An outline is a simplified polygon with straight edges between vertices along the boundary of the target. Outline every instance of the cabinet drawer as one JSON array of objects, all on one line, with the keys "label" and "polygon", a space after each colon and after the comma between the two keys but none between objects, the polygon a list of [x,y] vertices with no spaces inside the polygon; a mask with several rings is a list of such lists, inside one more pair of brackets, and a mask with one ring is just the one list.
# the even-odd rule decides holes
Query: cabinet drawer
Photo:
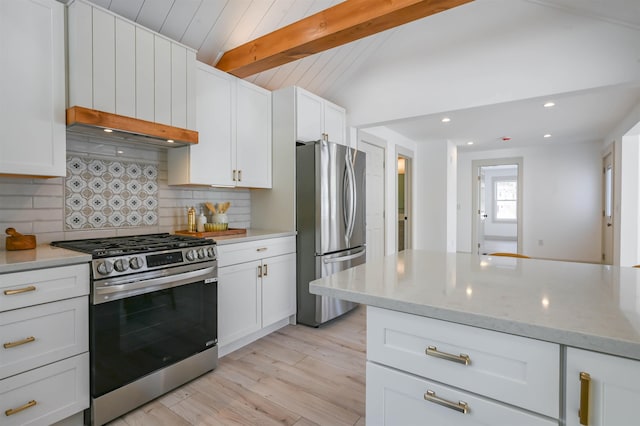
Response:
[{"label": "cabinet drawer", "polygon": [[[367,350],[368,360],[400,369],[420,376],[505,402],[555,418],[559,418],[559,374],[560,356],[559,345],[404,313],[369,307],[367,311]],[[468,364],[460,363],[461,353],[469,356]],[[442,353],[454,355],[449,359],[438,357]],[[436,349],[429,351],[430,355],[426,353],[429,346]]]},{"label": "cabinet drawer", "polygon": [[293,253],[296,251],[296,242],[294,236],[286,237],[274,238],[247,242],[218,245],[218,266],[220,267],[267,258],[284,254]]},{"label": "cabinet drawer", "polygon": [[0,313],[0,379],[31,369],[88,351],[88,300],[86,296]]},{"label": "cabinet drawer", "polygon": [[[557,425],[558,421],[547,418],[493,401],[415,376],[369,362],[366,368],[366,413],[367,425],[401,425],[405,426],[430,424],[437,425],[517,425],[546,426]],[[432,401],[436,398],[450,402],[452,406],[446,406]],[[462,402],[466,405],[467,413],[460,412]],[[428,397],[432,400],[424,399],[428,390],[435,394]]]},{"label": "cabinet drawer", "polygon": [[20,425],[45,425],[57,422],[89,407],[89,357],[88,352],[80,355],[70,358],[5,379],[0,381],[0,407],[3,424],[7,426]]},{"label": "cabinet drawer", "polygon": [[4,274],[0,275],[0,312],[25,307],[89,294],[89,263],[76,265]]}]

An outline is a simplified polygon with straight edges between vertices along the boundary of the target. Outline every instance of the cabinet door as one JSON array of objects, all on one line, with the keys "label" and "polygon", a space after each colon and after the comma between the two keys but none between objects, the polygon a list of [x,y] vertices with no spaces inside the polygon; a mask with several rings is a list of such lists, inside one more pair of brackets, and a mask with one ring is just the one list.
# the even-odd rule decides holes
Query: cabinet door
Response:
[{"label": "cabinet door", "polygon": [[136,68],[135,57],[136,53],[135,49],[136,45],[135,40],[135,26],[132,24],[120,18],[115,18],[115,113],[121,115],[131,117],[135,117],[136,110],[135,87]]},{"label": "cabinet door", "polygon": [[[559,421],[544,417],[503,404],[435,382],[431,381],[367,361],[366,372],[366,413],[367,425],[401,425],[405,426],[418,425],[524,425],[546,426],[557,425]],[[436,398],[448,401],[451,405],[445,406],[438,402],[434,402]],[[464,413],[460,411],[462,404],[466,404],[468,411]],[[425,397],[428,391],[434,392],[429,401]]]},{"label": "cabinet door", "polygon": [[2,132],[2,142],[0,146],[0,173],[41,176],[66,176],[65,152],[66,148],[65,93],[64,5],[54,0],[1,1],[0,4],[0,86],[0,128]]},{"label": "cabinet door", "polygon": [[136,26],[136,118],[154,122],[154,110],[155,106],[154,93],[154,34]]},{"label": "cabinet door", "polygon": [[171,47],[171,124],[176,127],[187,128],[187,49],[172,42]]},{"label": "cabinet door", "polygon": [[[640,362],[568,347],[567,351],[566,382],[566,425],[570,426],[574,425],[587,424],[593,426],[618,425],[630,425],[639,423],[637,411],[640,400]],[[581,384],[580,375],[581,371],[590,375],[589,389],[588,414],[587,422],[581,424],[579,416],[581,393]]]},{"label": "cabinet door", "polygon": [[168,40],[158,36],[154,36],[154,106],[154,122],[171,125],[171,45]]},{"label": "cabinet door", "polygon": [[271,156],[272,152],[271,121],[271,95],[269,91],[242,80],[237,80],[236,146],[236,167],[238,171],[238,177],[237,186],[259,188],[272,188],[272,165]]},{"label": "cabinet door", "polygon": [[315,95],[301,89],[297,87],[296,92],[296,140],[301,141],[308,141],[321,140],[324,132],[323,99]]},{"label": "cabinet door", "polygon": [[346,144],[346,113],[344,108],[327,101],[324,101],[324,131],[329,141],[341,144]]},{"label": "cabinet door", "polygon": [[218,289],[218,339],[220,345],[225,345],[260,329],[262,316],[261,301],[258,272],[258,267],[262,264],[258,261],[254,261],[231,266],[219,268]]},{"label": "cabinet door", "polygon": [[232,112],[233,86],[232,76],[204,64],[198,63],[197,70],[197,95],[196,99],[197,129],[199,133],[199,144],[190,147],[190,172],[191,183],[202,184],[213,184],[227,186],[236,186],[233,177],[233,172],[235,161],[235,154],[232,143],[235,130],[231,127],[234,116]]},{"label": "cabinet door", "polygon": [[262,326],[265,327],[296,313],[296,256],[294,252],[290,254],[264,259],[262,267]]},{"label": "cabinet door", "polygon": [[93,50],[96,54],[93,57],[93,104],[95,109],[111,113],[115,113],[115,106],[116,102],[115,97],[116,90],[115,83],[116,79],[115,48],[116,44],[115,33],[115,19],[113,15],[107,12],[97,8],[93,8]]}]

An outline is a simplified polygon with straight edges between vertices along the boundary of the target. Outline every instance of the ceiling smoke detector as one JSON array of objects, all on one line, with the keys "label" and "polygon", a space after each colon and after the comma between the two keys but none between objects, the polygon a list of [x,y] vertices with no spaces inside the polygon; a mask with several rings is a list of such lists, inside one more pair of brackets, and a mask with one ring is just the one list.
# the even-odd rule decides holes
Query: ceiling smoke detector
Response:
[{"label": "ceiling smoke detector", "polygon": [[503,136],[501,139],[502,141],[507,142],[511,140],[511,137]]}]

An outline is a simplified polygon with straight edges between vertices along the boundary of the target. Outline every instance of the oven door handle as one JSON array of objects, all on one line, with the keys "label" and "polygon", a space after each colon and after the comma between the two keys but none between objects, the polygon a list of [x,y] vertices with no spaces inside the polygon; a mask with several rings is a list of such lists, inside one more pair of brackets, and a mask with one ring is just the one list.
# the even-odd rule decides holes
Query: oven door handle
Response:
[{"label": "oven door handle", "polygon": [[179,286],[203,280],[207,283],[217,282],[216,271],[217,267],[214,266],[179,274],[147,279],[131,283],[123,284],[113,284],[100,286],[96,286],[93,299],[94,304],[102,303],[123,298]]}]

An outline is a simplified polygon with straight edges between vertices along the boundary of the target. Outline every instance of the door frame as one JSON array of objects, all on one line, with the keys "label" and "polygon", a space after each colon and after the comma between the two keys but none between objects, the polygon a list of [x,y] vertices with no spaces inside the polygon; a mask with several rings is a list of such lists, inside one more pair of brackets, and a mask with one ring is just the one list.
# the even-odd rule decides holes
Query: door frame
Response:
[{"label": "door frame", "polygon": [[[609,147],[602,153],[602,162],[603,174],[601,186],[602,186],[602,209],[601,232],[601,241],[602,263],[604,264],[606,260],[610,260],[608,264],[613,264],[614,260],[615,250],[614,238],[616,225],[615,216],[615,198],[616,182],[615,175],[616,171],[615,152],[615,144],[611,143]],[[610,156],[612,168],[611,195],[611,219],[610,230],[607,229],[605,212],[606,194],[606,171],[604,163],[606,158]],[[611,249],[607,257],[606,248],[606,233],[610,231],[611,245]]]},{"label": "door frame", "polygon": [[471,181],[472,187],[472,206],[471,210],[472,234],[472,253],[477,254],[479,241],[477,237],[478,227],[479,211],[478,176],[479,178],[478,170],[480,167],[505,165],[518,165],[518,171],[517,177],[518,181],[518,188],[517,213],[518,217],[517,224],[517,252],[522,254],[523,226],[523,157],[512,157],[510,158],[483,159],[472,161]]},{"label": "door frame", "polygon": [[405,224],[405,233],[406,237],[405,244],[407,250],[413,248],[413,203],[413,166],[415,155],[413,151],[404,147],[396,145],[395,148],[394,167],[395,197],[394,203],[395,207],[394,212],[395,246],[396,253],[398,250],[398,207],[399,207],[397,190],[398,186],[398,158],[402,156],[405,160],[405,214],[408,218]]}]

